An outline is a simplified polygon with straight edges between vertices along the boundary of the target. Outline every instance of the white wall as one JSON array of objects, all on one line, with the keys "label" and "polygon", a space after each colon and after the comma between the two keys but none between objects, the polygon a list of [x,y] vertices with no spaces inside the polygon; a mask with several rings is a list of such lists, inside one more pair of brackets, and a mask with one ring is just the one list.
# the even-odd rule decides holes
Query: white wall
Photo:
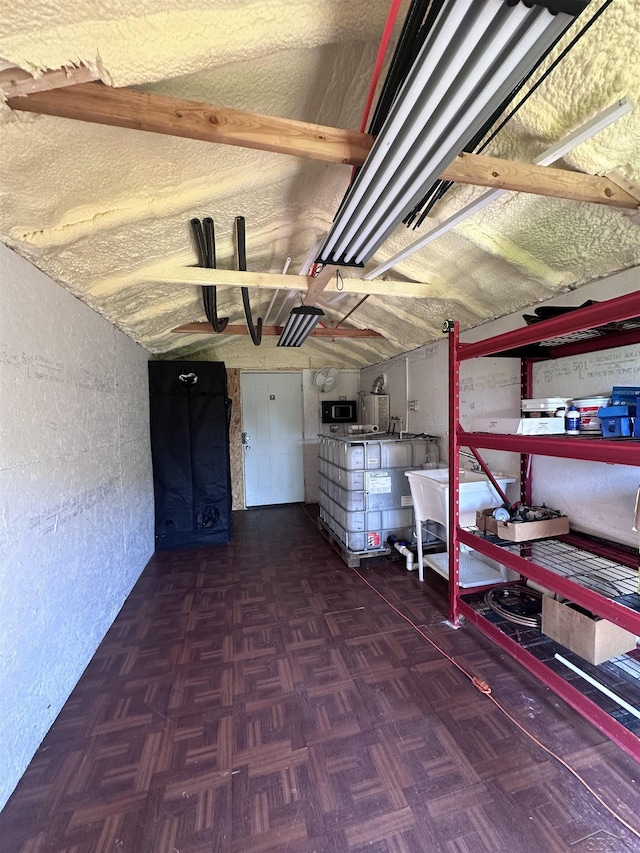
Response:
[{"label": "white wall", "polygon": [[321,400],[326,399],[335,399],[358,400],[358,395],[360,376],[360,370],[341,370],[339,384],[331,393],[323,394],[319,393],[313,381],[316,370],[303,370],[304,440],[304,458],[305,498],[306,502],[318,502],[318,433],[329,432],[329,425],[321,423]]},{"label": "white wall", "polygon": [[[533,465],[534,501],[561,509],[570,516],[573,528],[637,546],[638,536],[631,530],[636,491],[640,482],[640,471],[635,467],[582,462],[553,458],[535,457]],[[449,386],[447,340],[443,339],[361,371],[361,388],[368,390],[376,376],[383,372],[387,375],[392,408],[402,409],[405,390],[407,400],[418,400],[419,410],[408,412],[408,429],[412,432],[426,432],[443,437],[439,444],[443,462],[447,460],[448,406]],[[534,371],[534,397],[558,396],[578,397],[610,392],[612,385],[640,385],[640,345],[539,364]],[[474,418],[486,416],[518,416],[520,396],[519,360],[486,358],[461,363],[461,423],[470,430]],[[578,306],[588,299],[605,300],[631,291],[640,291],[640,268],[635,268],[593,283],[544,303],[552,305]],[[529,310],[502,318],[465,333],[462,340],[475,341],[523,326],[522,313],[533,313]],[[519,456],[485,451],[482,455],[494,469],[518,475]],[[408,366],[408,382],[404,380],[405,359]],[[517,498],[516,489],[508,495],[513,499]]]},{"label": "white wall", "polygon": [[149,440],[147,354],[98,315],[0,243],[0,715],[0,808],[4,804],[110,625],[153,550],[153,491]]}]

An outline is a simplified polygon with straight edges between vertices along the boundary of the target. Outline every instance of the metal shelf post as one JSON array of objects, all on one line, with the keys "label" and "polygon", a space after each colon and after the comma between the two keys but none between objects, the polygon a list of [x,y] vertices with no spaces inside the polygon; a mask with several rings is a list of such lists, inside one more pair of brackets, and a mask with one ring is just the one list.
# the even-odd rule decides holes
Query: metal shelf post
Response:
[{"label": "metal shelf post", "polygon": [[460,364],[458,356],[459,344],[459,323],[456,321],[448,324],[449,340],[449,439],[448,443],[449,475],[449,525],[448,548],[449,581],[448,590],[450,623],[458,626],[459,580],[460,563],[458,533],[459,505],[459,441],[458,436],[460,428],[459,420],[460,404],[459,392],[460,384]]}]

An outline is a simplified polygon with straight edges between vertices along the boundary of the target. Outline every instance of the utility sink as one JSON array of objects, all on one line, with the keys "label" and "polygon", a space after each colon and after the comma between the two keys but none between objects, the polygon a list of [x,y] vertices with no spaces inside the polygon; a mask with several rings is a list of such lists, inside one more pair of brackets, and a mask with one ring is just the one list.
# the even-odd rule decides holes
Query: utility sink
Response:
[{"label": "utility sink", "polygon": [[[449,469],[422,469],[404,472],[409,479],[416,521],[434,520],[448,529],[449,485]],[[476,511],[502,505],[503,501],[487,477],[484,473],[464,470],[460,472],[459,504],[460,526],[474,525]],[[494,476],[503,492],[507,484],[515,482],[515,478],[495,472]]]},{"label": "utility sink", "polygon": [[[424,563],[448,580],[449,575],[448,554],[437,554],[424,558],[422,544],[422,522],[431,520],[440,523],[445,529],[448,543],[449,511],[449,469],[421,469],[404,472],[408,477],[413,501],[418,549],[419,580],[424,581]],[[459,486],[459,522],[462,527],[475,524],[477,510],[500,506],[503,501],[486,475],[480,472],[461,470]],[[467,587],[495,584],[503,580],[500,567],[492,561],[486,562],[476,558],[467,553],[460,553],[460,586]],[[494,472],[493,477],[504,492],[508,483],[514,483],[516,478]]]}]

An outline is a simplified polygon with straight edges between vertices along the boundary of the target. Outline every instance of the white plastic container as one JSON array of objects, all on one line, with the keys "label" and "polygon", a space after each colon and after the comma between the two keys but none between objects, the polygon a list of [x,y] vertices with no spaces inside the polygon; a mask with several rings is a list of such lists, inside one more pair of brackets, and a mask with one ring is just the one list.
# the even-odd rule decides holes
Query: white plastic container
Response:
[{"label": "white plastic container", "polygon": [[590,398],[574,399],[573,404],[578,410],[580,414],[580,432],[601,432],[601,425],[600,420],[597,416],[598,409],[605,407],[609,404],[610,398],[607,396],[595,396]]},{"label": "white plastic container", "polygon": [[477,419],[473,421],[473,431],[503,434],[526,435],[537,435],[562,434],[565,430],[565,421],[563,417],[540,417],[534,418],[529,417],[525,418],[519,418]]},{"label": "white plastic container", "polygon": [[570,402],[570,398],[550,397],[552,398],[543,398],[524,400],[521,401],[521,411],[524,416],[541,416],[554,417],[557,410],[567,407]]}]

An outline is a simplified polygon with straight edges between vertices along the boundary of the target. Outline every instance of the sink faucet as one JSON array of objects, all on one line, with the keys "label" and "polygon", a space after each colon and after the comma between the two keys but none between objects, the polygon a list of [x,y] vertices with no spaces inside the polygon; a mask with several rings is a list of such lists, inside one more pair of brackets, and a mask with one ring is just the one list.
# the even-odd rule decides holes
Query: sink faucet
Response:
[{"label": "sink faucet", "polygon": [[459,451],[459,455],[471,461],[471,466],[470,470],[473,472],[481,472],[482,468],[479,463],[475,456],[471,453],[463,451]]},{"label": "sink faucet", "polygon": [[404,418],[399,416],[391,416],[390,421],[394,422],[393,430],[395,433],[395,423],[399,422],[400,426],[399,433],[399,438],[402,439],[406,431],[404,429]]}]

